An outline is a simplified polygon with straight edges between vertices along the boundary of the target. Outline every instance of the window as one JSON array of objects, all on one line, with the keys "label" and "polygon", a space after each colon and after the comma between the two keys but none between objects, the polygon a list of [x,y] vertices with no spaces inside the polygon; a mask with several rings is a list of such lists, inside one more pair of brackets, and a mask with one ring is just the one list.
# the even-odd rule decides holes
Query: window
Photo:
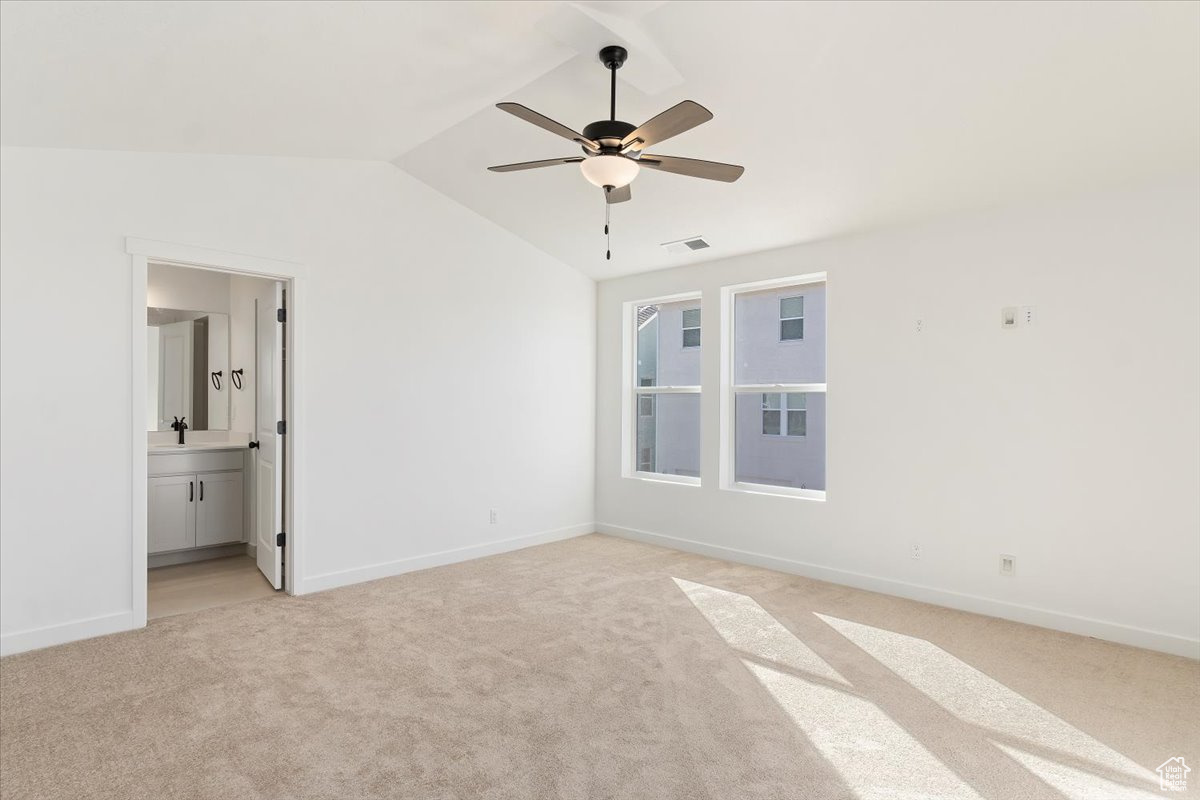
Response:
[{"label": "window", "polygon": [[802,393],[763,393],[762,398],[762,435],[779,436],[805,436],[807,419],[806,414],[806,395]]},{"label": "window", "polygon": [[779,303],[780,315],[780,341],[803,340],[804,336],[804,295],[792,297],[782,298]]},{"label": "window", "polygon": [[817,498],[825,497],[825,401],[827,388],[825,370],[825,286],[824,274],[723,288],[724,312],[729,315],[731,328],[722,375],[722,411],[726,419],[721,462],[722,488]]},{"label": "window", "polygon": [[699,347],[701,343],[701,313],[699,308],[684,310],[681,315],[682,325],[682,346],[685,348]]},{"label": "window", "polygon": [[[630,392],[626,419],[631,419],[623,470],[628,476],[695,484],[700,482],[700,328],[701,312],[696,295],[628,304],[632,362],[628,369]],[[681,331],[680,339],[675,338],[674,331]]]}]

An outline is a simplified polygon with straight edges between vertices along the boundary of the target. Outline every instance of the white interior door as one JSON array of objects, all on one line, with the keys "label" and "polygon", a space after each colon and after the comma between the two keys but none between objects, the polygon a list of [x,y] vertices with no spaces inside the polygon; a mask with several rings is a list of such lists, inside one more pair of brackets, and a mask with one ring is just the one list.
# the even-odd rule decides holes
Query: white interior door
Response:
[{"label": "white interior door", "polygon": [[276,426],[284,420],[283,355],[284,338],[283,324],[278,320],[277,310],[283,308],[283,286],[277,281],[273,287],[273,295],[260,296],[257,302],[256,371],[256,438],[259,444],[256,453],[256,557],[258,567],[276,589],[282,588],[282,547],[277,544],[277,534],[284,532],[283,497],[283,436]]},{"label": "white interior door", "polygon": [[[175,418],[191,417],[192,399],[193,321],[184,321],[160,326],[159,330],[158,399],[159,417],[157,430],[169,430]],[[193,420],[188,419],[189,427]]]}]

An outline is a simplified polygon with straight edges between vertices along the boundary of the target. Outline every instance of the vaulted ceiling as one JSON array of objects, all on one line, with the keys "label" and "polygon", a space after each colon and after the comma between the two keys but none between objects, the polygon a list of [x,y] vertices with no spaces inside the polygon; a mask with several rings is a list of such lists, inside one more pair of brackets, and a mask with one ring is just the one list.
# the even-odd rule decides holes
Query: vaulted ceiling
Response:
[{"label": "vaulted ceiling", "polygon": [[[759,3],[743,2],[102,3],[4,2],[0,15],[0,140],[6,145],[387,160],[563,261],[599,278],[780,246],[1027,197],[1110,184],[1172,171],[1200,169],[1200,3]],[[518,101],[576,129],[607,116],[607,77],[594,52],[604,43],[626,44],[631,56],[618,87],[618,117],[636,124],[685,98],[712,109],[716,119],[654,148],[655,152],[744,164],[746,176],[731,186],[645,170],[632,185],[633,201],[613,207],[613,261],[604,261],[603,198],[572,165],[503,175],[488,173],[487,165],[578,154],[572,144],[494,109],[497,100]],[[699,254],[669,255],[657,245],[701,233],[713,246]]]}]

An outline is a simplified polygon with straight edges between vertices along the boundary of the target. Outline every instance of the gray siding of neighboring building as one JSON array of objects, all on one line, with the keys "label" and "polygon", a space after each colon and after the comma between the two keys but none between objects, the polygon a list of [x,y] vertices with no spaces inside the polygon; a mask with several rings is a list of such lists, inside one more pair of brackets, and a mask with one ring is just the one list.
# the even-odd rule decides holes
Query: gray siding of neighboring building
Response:
[{"label": "gray siding of neighboring building", "polygon": [[[637,361],[636,382],[638,386],[656,385],[658,358],[658,319],[656,315],[639,328],[637,340]],[[637,470],[655,471],[656,453],[656,441],[655,418],[653,414],[646,416],[642,415],[642,404],[639,399],[635,407],[637,430],[635,465]],[[649,401],[652,405],[656,401],[652,397]]]},{"label": "gray siding of neighboring building", "polygon": [[700,394],[663,394],[656,397],[656,457],[655,472],[666,474],[700,477]]},{"label": "gray siding of neighboring building", "polygon": [[[636,457],[639,467],[646,463],[645,450],[650,449],[650,471],[662,474],[700,476],[700,397],[696,395],[658,395],[654,397],[654,413],[652,417],[641,416],[640,405],[636,408],[638,437]],[[668,386],[690,386],[700,384],[700,347],[683,347],[683,311],[700,307],[697,300],[658,305],[658,314],[640,329],[637,344],[638,361],[637,376],[639,385]]]},{"label": "gray siding of neighboring building", "polygon": [[762,434],[761,393],[738,394],[736,406],[736,434],[735,479],[741,482],[821,490],[825,490],[825,397],[823,393],[808,393],[806,398],[807,414],[806,435],[801,437],[766,435]]},{"label": "gray siding of neighboring building", "polygon": [[[786,383],[825,383],[825,284],[812,284],[788,289],[739,294],[735,298],[735,384]],[[804,296],[804,339],[797,341],[780,341],[780,302],[783,298]]]}]

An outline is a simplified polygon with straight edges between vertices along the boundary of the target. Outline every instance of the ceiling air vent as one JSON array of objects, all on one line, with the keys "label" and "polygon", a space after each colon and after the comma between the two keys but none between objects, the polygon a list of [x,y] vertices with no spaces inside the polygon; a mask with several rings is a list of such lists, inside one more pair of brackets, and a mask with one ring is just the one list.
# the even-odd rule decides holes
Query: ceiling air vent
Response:
[{"label": "ceiling air vent", "polygon": [[695,236],[686,239],[665,243],[661,245],[669,254],[685,254],[694,251],[705,249],[710,247],[709,243],[699,236]]}]

